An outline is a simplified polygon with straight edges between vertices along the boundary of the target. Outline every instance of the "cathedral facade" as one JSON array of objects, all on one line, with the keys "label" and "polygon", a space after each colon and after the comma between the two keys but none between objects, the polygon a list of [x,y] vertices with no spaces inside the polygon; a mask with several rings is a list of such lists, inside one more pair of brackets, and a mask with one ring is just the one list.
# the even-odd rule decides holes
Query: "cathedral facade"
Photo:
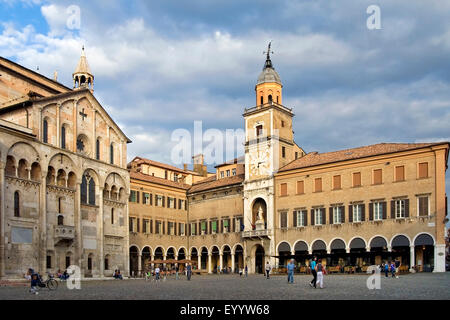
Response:
[{"label": "cathedral facade", "polygon": [[82,277],[95,277],[110,276],[116,268],[128,274],[128,211],[129,173],[126,166],[127,145],[130,141],[98,102],[93,94],[94,77],[90,70],[83,48],[81,57],[73,75],[74,87],[70,88],[4,58],[0,58],[0,259],[0,278],[15,278],[24,274],[30,267],[42,273],[63,270],[72,265],[80,266]]}]

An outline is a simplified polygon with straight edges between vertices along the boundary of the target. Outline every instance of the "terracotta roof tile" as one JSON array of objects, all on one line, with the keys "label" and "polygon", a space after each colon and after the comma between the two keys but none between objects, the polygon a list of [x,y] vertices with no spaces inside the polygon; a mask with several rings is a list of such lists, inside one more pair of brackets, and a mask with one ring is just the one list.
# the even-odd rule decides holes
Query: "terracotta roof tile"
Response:
[{"label": "terracotta roof tile", "polygon": [[183,173],[194,174],[199,174],[193,171],[186,171],[177,167],[163,163],[156,161],[140,157],[134,157],[136,158],[132,160],[132,162],[136,162],[138,164],[146,164],[158,167],[164,168],[170,170],[179,172]]},{"label": "terracotta roof tile", "polygon": [[229,186],[237,184],[241,184],[244,180],[245,176],[243,175],[238,175],[234,176],[220,179],[217,180],[215,176],[210,177],[199,182],[195,184],[189,189],[188,193],[193,193],[212,189]]},{"label": "terracotta roof tile", "polygon": [[324,153],[312,152],[298,159],[293,161],[280,169],[279,172],[280,172],[326,164],[347,160],[351,160],[373,156],[398,152],[410,150],[442,144],[443,143],[381,143],[372,145],[337,151]]},{"label": "terracotta roof tile", "polygon": [[181,189],[186,190],[188,190],[191,186],[187,184],[181,183],[149,175],[143,174],[138,172],[130,171],[130,178],[144,181],[153,183],[167,186]]}]

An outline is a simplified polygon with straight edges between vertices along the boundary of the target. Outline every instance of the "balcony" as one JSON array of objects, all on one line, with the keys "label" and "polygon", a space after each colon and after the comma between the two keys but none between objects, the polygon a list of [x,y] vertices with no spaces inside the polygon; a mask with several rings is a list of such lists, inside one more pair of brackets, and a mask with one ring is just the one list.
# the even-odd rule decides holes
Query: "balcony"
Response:
[{"label": "balcony", "polygon": [[71,226],[55,226],[54,235],[55,239],[55,243],[64,242],[70,242],[74,240],[75,236],[75,228]]},{"label": "balcony", "polygon": [[268,238],[272,235],[271,234],[270,230],[266,229],[262,229],[264,230],[259,230],[243,231],[241,235],[242,235],[242,238],[260,238],[258,239],[264,238]]}]

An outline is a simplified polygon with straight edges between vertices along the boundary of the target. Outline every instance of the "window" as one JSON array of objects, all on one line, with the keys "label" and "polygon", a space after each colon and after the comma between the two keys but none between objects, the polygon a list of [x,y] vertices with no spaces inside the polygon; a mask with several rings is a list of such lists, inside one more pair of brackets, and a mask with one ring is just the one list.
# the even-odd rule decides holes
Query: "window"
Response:
[{"label": "window", "polygon": [[132,232],[137,232],[137,218],[133,217],[129,217],[129,231]]},{"label": "window", "polygon": [[428,178],[428,163],[426,162],[422,163],[419,163],[419,170],[418,177],[419,179],[424,178]]},{"label": "window", "polygon": [[304,194],[304,181],[297,181],[297,194]]},{"label": "window", "polygon": [[361,204],[355,204],[357,205],[353,205],[353,210],[352,208],[353,214],[353,222],[362,222],[363,220],[363,205]]},{"label": "window", "polygon": [[81,136],[79,137],[78,137],[76,145],[77,145],[77,151],[79,152],[83,152],[85,149],[85,144]]},{"label": "window", "polygon": [[272,95],[269,95],[268,98],[269,103],[272,103],[273,100]]},{"label": "window", "polygon": [[224,219],[223,222],[223,232],[226,233],[230,231],[229,226],[230,220],[228,219]]},{"label": "window", "polygon": [[263,97],[261,95],[260,99],[260,103],[262,106],[263,102]]},{"label": "window", "polygon": [[105,270],[109,270],[109,259],[106,257],[104,261],[104,268]]},{"label": "window", "polygon": [[306,226],[306,217],[307,211],[305,210],[297,210],[299,211],[294,211],[294,216],[296,217],[294,225],[296,227],[301,227]]},{"label": "window", "polygon": [[314,210],[314,225],[322,225],[323,223],[323,212],[321,208],[317,208],[315,209]]},{"label": "window", "polygon": [[373,220],[378,221],[382,220],[383,218],[384,213],[383,212],[383,202],[376,202],[374,203],[373,204]]},{"label": "window", "polygon": [[63,226],[64,224],[64,217],[61,215],[60,214],[57,218],[57,225],[59,226]]},{"label": "window", "polygon": [[373,172],[373,184],[375,185],[382,184],[382,169],[375,169]]},{"label": "window", "polygon": [[224,178],[224,171],[222,171],[220,172],[221,178]]},{"label": "window", "polygon": [[150,220],[146,219],[143,219],[143,233],[145,234],[150,233]]},{"label": "window", "polygon": [[179,235],[181,236],[185,236],[185,224],[183,223],[179,223]]},{"label": "window", "polygon": [[145,192],[143,192],[143,203],[147,205],[150,205],[150,194]]},{"label": "window", "polygon": [[418,197],[418,215],[421,216],[428,216],[429,214],[429,197],[427,196],[422,196]]},{"label": "window", "polygon": [[235,176],[236,174],[236,168],[233,168],[232,171],[232,176]]},{"label": "window", "polygon": [[404,166],[396,166],[395,169],[395,181],[404,181],[405,179],[405,170]]},{"label": "window", "polygon": [[165,172],[165,179],[168,179],[168,173],[166,169]]},{"label": "window", "polygon": [[137,203],[138,201],[138,191],[132,190],[130,192],[130,202]]},{"label": "window", "polygon": [[295,160],[298,159],[298,152],[295,152]]},{"label": "window", "polygon": [[280,185],[280,196],[287,196],[287,183],[283,183],[281,184]]},{"label": "window", "polygon": [[51,269],[52,267],[52,260],[50,255],[47,255],[46,258],[46,267],[47,269]]},{"label": "window", "polygon": [[395,212],[395,218],[404,218],[406,217],[405,212],[405,200],[401,199],[403,200],[395,200],[394,204]]},{"label": "window", "polygon": [[185,205],[186,207],[185,200],[181,200],[180,198],[179,203],[179,208],[177,209],[184,210],[185,210]]},{"label": "window", "polygon": [[360,187],[361,185],[361,173],[359,172],[355,173],[353,173],[353,187]]},{"label": "window", "polygon": [[335,175],[337,176],[333,176],[333,190],[337,190],[341,189],[341,175]]},{"label": "window", "polygon": [[174,208],[175,199],[171,197],[168,197],[168,208]]},{"label": "window", "polygon": [[162,222],[158,220],[156,220],[155,223],[155,233],[157,234],[161,234],[159,235],[163,234]]},{"label": "window", "polygon": [[95,205],[96,201],[95,200],[95,184],[94,179],[88,174],[90,173],[87,173],[82,176],[81,191],[81,195],[80,193],[81,199],[81,203],[84,204]]},{"label": "window", "polygon": [[112,208],[111,211],[111,223],[113,226],[114,222],[114,208]]},{"label": "window", "polygon": [[172,222],[168,222],[168,235],[174,235],[175,230],[174,227],[174,223]]},{"label": "window", "polygon": [[315,192],[322,192],[322,178],[316,178],[315,181]]},{"label": "window", "polygon": [[227,170],[226,173],[227,177],[230,177],[230,170]]},{"label": "window", "polygon": [[257,136],[261,136],[263,133],[263,127],[262,125],[258,125],[257,127],[256,125],[256,134]]},{"label": "window", "polygon": [[281,127],[285,127],[285,123],[282,119],[281,123]]},{"label": "window", "polygon": [[191,223],[191,236],[195,236],[196,234],[196,228],[197,224],[195,223]]},{"label": "window", "polygon": [[163,205],[163,196],[159,195],[156,195],[156,206],[162,207]]},{"label": "window", "polygon": [[99,160],[100,160],[100,141],[98,138],[96,141],[96,159]]},{"label": "window", "polygon": [[332,208],[333,218],[333,223],[335,224],[339,224],[343,223],[343,207],[339,206],[336,206]]},{"label": "window", "polygon": [[284,146],[282,146],[282,158],[285,158],[286,156],[286,150]]},{"label": "window", "polygon": [[48,143],[48,122],[49,121],[45,120],[43,122],[43,141],[44,143]]},{"label": "window", "polygon": [[66,130],[65,126],[62,126],[61,129],[61,148],[64,149],[66,148]]},{"label": "window", "polygon": [[18,191],[15,191],[14,196],[14,216],[16,217],[20,217],[20,196]]},{"label": "window", "polygon": [[66,269],[70,267],[69,266],[71,265],[71,258],[70,256],[66,256],[65,261],[65,265]]},{"label": "window", "polygon": [[217,222],[219,221],[215,220],[213,220],[211,226],[212,224],[212,234],[216,234],[217,232]]},{"label": "window", "polygon": [[243,231],[244,227],[242,221],[242,217],[238,217],[236,218],[235,219],[235,230],[233,231],[238,232]]},{"label": "window", "polygon": [[287,212],[281,212],[280,215],[280,228],[287,228]]},{"label": "window", "polygon": [[206,234],[206,221],[202,221],[201,224],[201,232],[202,236],[204,234]]},{"label": "window", "polygon": [[92,258],[90,255],[88,258],[88,270],[92,270]]},{"label": "window", "polygon": [[63,213],[62,206],[62,198],[58,198],[58,213]]},{"label": "window", "polygon": [[110,145],[110,164],[114,164],[114,146],[112,142]]}]

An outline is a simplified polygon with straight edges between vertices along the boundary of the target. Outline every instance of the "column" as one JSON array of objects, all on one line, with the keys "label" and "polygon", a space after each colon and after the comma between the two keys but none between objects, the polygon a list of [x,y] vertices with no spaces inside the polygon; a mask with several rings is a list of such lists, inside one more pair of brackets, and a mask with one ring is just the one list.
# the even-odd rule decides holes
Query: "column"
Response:
[{"label": "column", "polygon": [[415,247],[416,246],[412,245],[410,247],[410,271],[415,265]]},{"label": "column", "polygon": [[[56,107],[56,139],[57,137],[56,145],[57,147],[61,147],[60,134],[61,130],[60,125],[60,104],[58,103]],[[67,135],[66,136],[67,138]],[[76,141],[76,138],[75,139]],[[67,145],[66,146],[67,148]]]},{"label": "column", "polygon": [[235,271],[235,255],[233,252],[231,255],[232,267],[231,265],[232,273],[236,272]]},{"label": "column", "polygon": [[201,253],[199,254],[198,252],[198,270],[201,270]]},{"label": "column", "polygon": [[219,256],[219,265],[221,272],[223,269],[223,253],[220,253]]},{"label": "column", "polygon": [[[81,216],[80,201],[81,187],[81,183],[77,181],[76,187],[76,191],[74,197],[74,218],[76,233],[76,244],[75,248],[74,257],[75,262],[72,264],[79,266],[82,279],[84,276],[83,255],[82,231],[81,230]],[[81,181],[81,176],[77,178]]]},{"label": "column", "polygon": [[[153,262],[155,258],[154,254],[151,254],[151,259]],[[151,263],[151,268],[154,269],[154,263]]]},{"label": "column", "polygon": [[212,254],[210,253],[208,253],[208,273],[211,274],[212,272],[211,263],[212,265],[211,257],[212,259]]},{"label": "column", "polygon": [[5,163],[0,162],[0,279],[4,277],[5,273],[5,246],[4,242],[5,236],[5,213],[6,215],[5,208],[5,189],[6,185],[5,176],[4,171],[5,173]]},{"label": "column", "polygon": [[40,228],[38,244],[39,242],[39,255],[38,253],[39,261],[39,268],[43,275],[46,271],[47,237],[47,225],[46,202],[46,179],[47,171],[42,171],[40,191],[40,200],[39,213],[40,221],[39,230]]},{"label": "column", "polygon": [[96,186],[96,190],[98,195],[99,203],[98,202],[99,211],[99,215],[98,217],[99,221],[97,225],[98,225],[98,237],[99,257],[99,268],[100,278],[104,277],[104,222],[104,216],[103,195],[103,190],[104,188],[100,186]]},{"label": "column", "polygon": [[142,273],[142,254],[140,251],[138,254],[138,272],[137,276],[140,277]]},{"label": "column", "polygon": [[[167,255],[165,253],[163,256],[163,260],[166,260],[167,259]],[[163,267],[166,267],[166,263],[163,263]]]}]

